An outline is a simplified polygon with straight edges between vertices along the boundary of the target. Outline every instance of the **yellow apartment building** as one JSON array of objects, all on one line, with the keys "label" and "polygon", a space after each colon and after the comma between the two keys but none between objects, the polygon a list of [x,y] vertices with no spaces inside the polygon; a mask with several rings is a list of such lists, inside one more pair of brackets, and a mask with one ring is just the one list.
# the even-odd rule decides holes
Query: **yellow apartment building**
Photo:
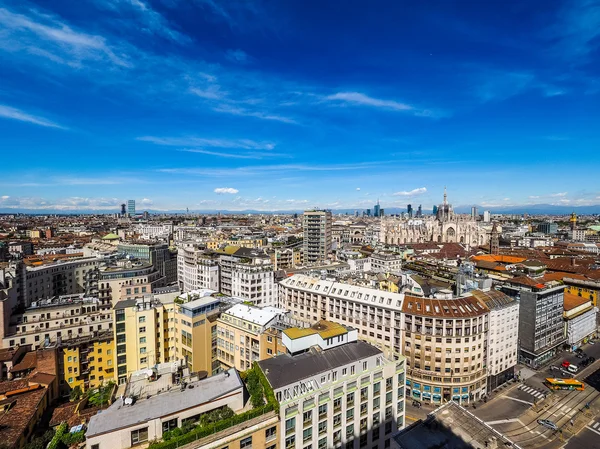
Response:
[{"label": "yellow apartment building", "polygon": [[253,362],[272,357],[280,353],[285,353],[286,349],[282,345],[276,325],[287,311],[266,306],[262,308],[244,304],[237,304],[222,312],[217,321],[217,357],[223,370],[233,368],[244,371],[250,368]]},{"label": "yellow apartment building", "polygon": [[112,331],[106,331],[93,336],[87,336],[67,341],[60,346],[59,350],[62,355],[62,369],[58,371],[64,378],[59,382],[61,395],[67,395],[72,390],[78,387],[84,392],[115,380],[114,359],[114,339]]}]

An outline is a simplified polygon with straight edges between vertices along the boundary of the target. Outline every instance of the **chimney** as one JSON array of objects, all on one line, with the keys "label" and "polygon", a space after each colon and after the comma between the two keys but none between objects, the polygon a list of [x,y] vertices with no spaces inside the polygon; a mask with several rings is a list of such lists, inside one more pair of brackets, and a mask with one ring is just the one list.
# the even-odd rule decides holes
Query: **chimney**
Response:
[{"label": "chimney", "polygon": [[576,266],[576,259],[575,257],[571,257],[571,266],[574,266],[572,267]]}]

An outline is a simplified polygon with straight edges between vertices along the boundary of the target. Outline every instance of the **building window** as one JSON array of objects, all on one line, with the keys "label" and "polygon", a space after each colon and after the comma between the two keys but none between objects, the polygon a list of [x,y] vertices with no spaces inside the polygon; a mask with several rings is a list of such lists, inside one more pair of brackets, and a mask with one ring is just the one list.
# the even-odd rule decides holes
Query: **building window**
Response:
[{"label": "building window", "polygon": [[368,363],[369,362],[365,361],[363,363],[363,371],[366,371],[368,367]]},{"label": "building window", "polygon": [[307,442],[310,440],[312,440],[312,427],[309,427],[303,431],[303,442]]},{"label": "building window", "polygon": [[252,436],[250,436],[241,440],[240,441],[240,449],[251,449],[252,447]]},{"label": "building window", "polygon": [[147,441],[148,439],[148,429],[147,427],[145,428],[139,429],[132,431],[131,432],[131,446],[136,445]]},{"label": "building window", "polygon": [[285,441],[285,448],[287,449],[296,447],[295,446],[295,435],[290,435],[292,436],[287,437]]},{"label": "building window", "polygon": [[267,336],[267,342],[271,343],[273,342],[273,338],[271,336]]},{"label": "building window", "polygon": [[296,422],[295,418],[291,418],[287,420],[286,421],[286,433],[288,433],[294,431],[296,426]]},{"label": "building window", "polygon": [[165,420],[162,424],[162,431],[163,433],[174,429],[178,427],[177,424],[177,418],[173,418],[173,419],[166,421]]},{"label": "building window", "polygon": [[270,441],[276,437],[276,426],[269,428],[265,431],[265,435],[266,441]]},{"label": "building window", "polygon": [[146,322],[146,318],[145,316],[141,316],[138,318],[138,322],[140,323],[144,323]]},{"label": "building window", "polygon": [[139,327],[139,333],[145,333],[146,331],[146,327]]},{"label": "building window", "polygon": [[140,353],[143,354],[147,353],[146,352],[146,347],[141,347],[140,349]]},{"label": "building window", "polygon": [[140,337],[139,342],[141,344],[145,344],[146,342],[146,337]]}]

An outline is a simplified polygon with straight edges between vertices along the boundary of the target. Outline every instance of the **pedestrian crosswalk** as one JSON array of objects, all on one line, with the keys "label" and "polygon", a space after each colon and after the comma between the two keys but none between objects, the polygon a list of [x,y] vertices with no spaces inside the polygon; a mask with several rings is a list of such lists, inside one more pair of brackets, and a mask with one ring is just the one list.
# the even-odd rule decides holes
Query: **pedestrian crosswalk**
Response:
[{"label": "pedestrian crosswalk", "polygon": [[591,431],[599,435],[600,435],[600,422],[594,421],[587,426],[585,427]]},{"label": "pedestrian crosswalk", "polygon": [[544,398],[545,396],[544,394],[533,388],[525,385],[520,385],[518,389],[533,396],[538,399]]},{"label": "pedestrian crosswalk", "polygon": [[554,412],[550,415],[553,416],[567,415],[572,417],[576,412],[577,414],[577,409],[575,408],[570,407],[566,405],[564,405],[554,410]]}]

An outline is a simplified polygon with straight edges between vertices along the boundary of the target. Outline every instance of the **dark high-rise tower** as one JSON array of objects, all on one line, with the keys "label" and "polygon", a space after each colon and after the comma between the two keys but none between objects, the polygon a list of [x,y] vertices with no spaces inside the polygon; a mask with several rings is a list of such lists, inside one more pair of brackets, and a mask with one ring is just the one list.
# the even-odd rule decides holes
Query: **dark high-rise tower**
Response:
[{"label": "dark high-rise tower", "polygon": [[407,213],[409,218],[412,218],[413,216],[413,209],[411,204],[408,204],[407,207]]},{"label": "dark high-rise tower", "polygon": [[126,204],[122,203],[124,204],[121,204],[121,215],[126,215]]}]

